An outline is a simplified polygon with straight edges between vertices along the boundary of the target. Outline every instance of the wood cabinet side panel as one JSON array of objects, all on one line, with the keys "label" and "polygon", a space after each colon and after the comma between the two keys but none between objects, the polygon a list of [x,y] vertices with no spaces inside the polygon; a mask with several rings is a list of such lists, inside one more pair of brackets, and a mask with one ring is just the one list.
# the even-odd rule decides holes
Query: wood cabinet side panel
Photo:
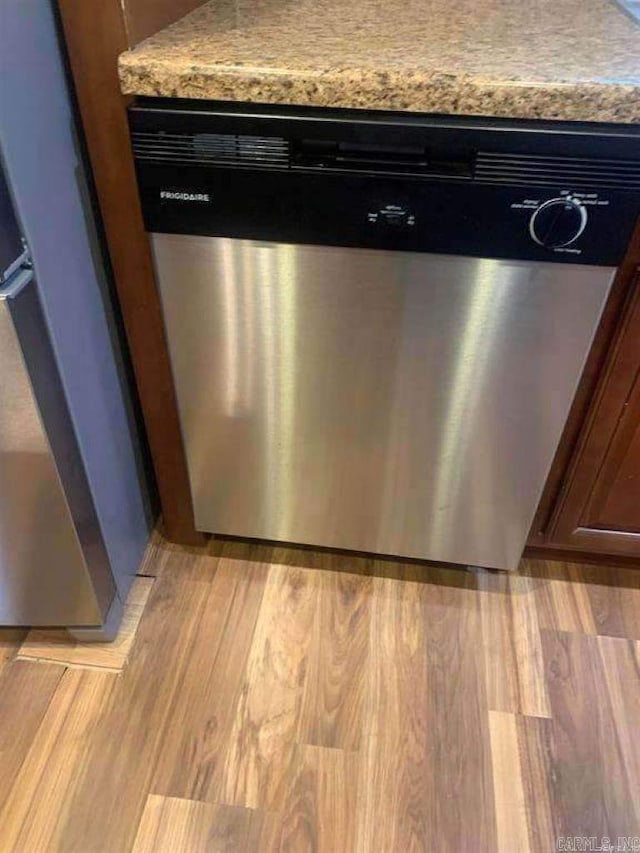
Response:
[{"label": "wood cabinet side panel", "polygon": [[128,41],[131,48],[143,40],[176,21],[202,4],[203,0],[123,0],[123,5]]},{"label": "wood cabinet side panel", "polygon": [[196,533],[184,451],[159,299],[156,289],[153,267],[138,194],[124,101],[120,92],[116,58],[127,46],[127,37],[119,0],[89,3],[84,0],[59,0],[58,5],[111,260],[156,473],[167,535],[173,540],[187,544],[200,542],[203,535]]}]

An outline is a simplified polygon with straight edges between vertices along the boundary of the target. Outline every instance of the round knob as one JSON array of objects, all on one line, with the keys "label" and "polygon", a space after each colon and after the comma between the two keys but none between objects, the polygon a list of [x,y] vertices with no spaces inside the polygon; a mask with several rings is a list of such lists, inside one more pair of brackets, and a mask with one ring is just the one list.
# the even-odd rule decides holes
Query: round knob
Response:
[{"label": "round knob", "polygon": [[559,248],[573,243],[583,232],[587,223],[587,213],[585,207],[579,202],[569,197],[552,199],[542,204],[534,213],[530,222],[530,234],[534,241],[545,248]]}]

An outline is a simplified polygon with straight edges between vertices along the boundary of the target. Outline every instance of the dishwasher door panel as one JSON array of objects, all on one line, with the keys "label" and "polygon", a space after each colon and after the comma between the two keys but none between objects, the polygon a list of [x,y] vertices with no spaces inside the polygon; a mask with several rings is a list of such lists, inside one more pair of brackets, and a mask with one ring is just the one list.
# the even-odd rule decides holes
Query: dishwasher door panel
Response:
[{"label": "dishwasher door panel", "polygon": [[291,245],[221,238],[155,234],[151,237],[176,387],[198,530],[501,568],[516,568],[615,270],[602,267],[496,260],[335,247]]}]

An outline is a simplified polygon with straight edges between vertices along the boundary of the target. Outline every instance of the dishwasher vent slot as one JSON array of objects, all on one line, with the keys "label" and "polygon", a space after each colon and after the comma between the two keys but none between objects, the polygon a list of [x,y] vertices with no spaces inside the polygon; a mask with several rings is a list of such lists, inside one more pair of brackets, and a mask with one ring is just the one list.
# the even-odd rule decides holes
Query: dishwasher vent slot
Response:
[{"label": "dishwasher vent slot", "polygon": [[150,132],[133,131],[132,138],[134,155],[137,161],[191,165],[250,165],[289,166],[289,143],[283,138],[233,134],[202,133],[190,134],[167,133],[162,131]]},{"label": "dishwasher vent slot", "polygon": [[560,185],[575,189],[606,189],[633,190],[640,189],[640,160],[587,158],[547,155],[528,155],[488,151],[464,152],[433,150],[423,146],[384,146],[309,139],[291,141],[283,137],[248,135],[228,133],[177,133],[158,131],[133,131],[132,138],[134,155],[137,162],[180,165],[244,167],[309,171],[359,172],[372,175],[403,175],[407,177],[445,178],[504,185],[556,186]]},{"label": "dishwasher vent slot", "polygon": [[302,139],[294,143],[292,153],[292,167],[308,170],[343,171],[385,175],[405,175],[410,177],[455,178],[472,178],[473,156],[467,152],[454,154],[449,150],[433,150],[425,145],[397,144],[382,145],[369,142],[350,142],[314,139]]},{"label": "dishwasher vent slot", "polygon": [[640,188],[640,160],[587,159],[558,156],[519,155],[503,153],[479,152],[476,159],[475,181],[517,185],[554,185],[561,184],[576,188],[606,188],[626,190]]}]

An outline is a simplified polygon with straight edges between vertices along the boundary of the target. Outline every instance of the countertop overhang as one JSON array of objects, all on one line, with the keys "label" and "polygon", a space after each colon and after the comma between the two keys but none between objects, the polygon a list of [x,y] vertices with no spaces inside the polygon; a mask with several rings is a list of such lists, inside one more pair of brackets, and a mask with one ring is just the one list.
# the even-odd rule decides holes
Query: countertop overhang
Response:
[{"label": "countertop overhang", "polygon": [[213,0],[120,57],[119,72],[123,93],[135,95],[367,109],[623,123],[640,123],[640,26],[612,0],[422,0],[355,0]]}]

